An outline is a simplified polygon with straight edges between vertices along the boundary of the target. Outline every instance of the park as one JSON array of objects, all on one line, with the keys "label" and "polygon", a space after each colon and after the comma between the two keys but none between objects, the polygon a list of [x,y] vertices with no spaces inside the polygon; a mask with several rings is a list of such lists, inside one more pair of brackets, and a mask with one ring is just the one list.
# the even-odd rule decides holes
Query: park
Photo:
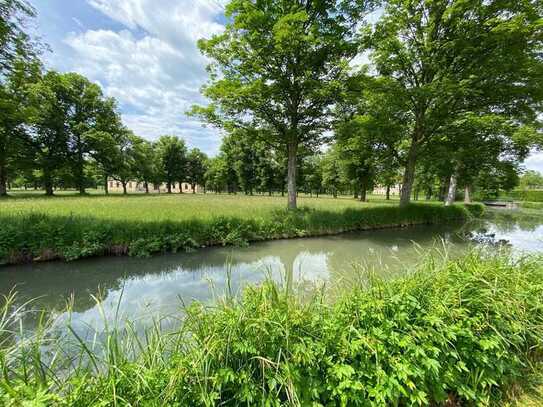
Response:
[{"label": "park", "polygon": [[529,407],[543,405],[543,250],[543,65],[542,6],[537,0],[321,0],[164,0],[76,0],[69,5],[58,0],[0,0],[0,406],[488,406]]}]

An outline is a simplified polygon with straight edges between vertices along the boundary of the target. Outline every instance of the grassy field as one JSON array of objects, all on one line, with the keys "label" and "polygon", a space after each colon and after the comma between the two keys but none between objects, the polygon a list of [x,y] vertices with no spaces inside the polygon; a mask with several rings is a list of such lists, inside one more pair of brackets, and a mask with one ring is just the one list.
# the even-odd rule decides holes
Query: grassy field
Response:
[{"label": "grassy field", "polygon": [[[101,219],[124,220],[130,220],[144,222],[197,219],[207,219],[219,216],[231,216],[250,217],[267,216],[274,211],[281,210],[286,207],[286,198],[279,196],[259,196],[203,194],[173,194],[149,195],[137,194],[124,196],[120,195],[112,195],[108,196],[98,195],[84,196],[65,194],[50,198],[31,194],[24,194],[0,202],[0,214],[7,215],[11,214],[18,215],[33,213],[45,213],[52,216],[89,216]],[[315,198],[301,196],[299,200],[299,206],[313,209],[339,212],[348,209],[356,209],[381,205],[397,205],[397,201],[387,201],[381,198],[374,197],[366,204],[355,200],[351,197],[343,197],[336,199],[327,196]]]},{"label": "grassy field", "polygon": [[[468,209],[462,205],[447,207],[436,203],[414,204],[401,209],[396,202],[379,199],[363,203],[350,198],[299,197],[300,210],[286,211],[286,198],[280,197],[229,195],[151,195],[105,196],[13,197],[0,201],[0,263],[11,264],[58,259],[67,260],[104,255],[121,255],[148,256],[155,253],[189,250],[212,245],[245,245],[253,241],[321,235],[368,229],[437,223],[465,219],[470,216]],[[475,205],[468,208],[480,213],[480,207]]]},{"label": "grassy field", "polygon": [[430,258],[417,269],[399,279],[383,281],[366,274],[362,284],[349,290],[332,303],[325,289],[297,292],[296,288],[268,282],[258,287],[249,287],[241,298],[227,297],[212,306],[194,303],[187,310],[180,329],[164,332],[159,321],[144,334],[136,334],[136,321],[99,333],[89,343],[67,331],[59,341],[46,321],[36,334],[14,345],[10,338],[17,334],[19,314],[15,298],[7,298],[0,311],[0,405],[73,406],[146,405],[212,406],[216,405],[317,406],[329,405],[398,406],[416,405],[449,406],[539,406],[537,397],[523,396],[537,380],[543,346],[543,258],[525,257],[512,261],[507,255],[474,253],[452,262],[443,257]]}]

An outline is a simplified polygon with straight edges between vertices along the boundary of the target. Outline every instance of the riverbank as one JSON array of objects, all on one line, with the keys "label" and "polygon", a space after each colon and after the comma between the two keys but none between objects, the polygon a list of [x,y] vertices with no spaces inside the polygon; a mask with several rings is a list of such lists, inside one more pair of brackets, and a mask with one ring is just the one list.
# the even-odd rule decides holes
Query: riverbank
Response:
[{"label": "riverbank", "polygon": [[[298,292],[291,285],[280,286],[271,282],[247,289],[241,298],[227,297],[209,307],[194,302],[187,310],[183,326],[172,332],[162,332],[159,321],[142,336],[136,336],[133,323],[117,329],[113,327],[98,337],[102,347],[66,333],[60,341],[45,327],[24,342],[10,345],[8,340],[0,341],[0,400],[9,406],[32,402],[45,405],[74,406],[127,404],[134,405],[338,405],[497,405],[521,395],[522,391],[540,371],[543,330],[543,258],[527,257],[513,261],[505,254],[475,252],[451,262],[443,257],[429,258],[415,271],[400,279],[385,281],[366,273],[362,284],[347,291],[332,303],[324,290]],[[8,312],[15,304],[13,299],[4,302],[5,313],[0,312],[0,338],[9,338],[9,328],[17,325],[18,315]],[[65,353],[68,348],[81,356],[74,359]],[[40,356],[39,349],[47,349],[52,358]]]},{"label": "riverbank", "polygon": [[41,261],[59,260],[70,261],[86,257],[116,255],[147,256],[158,253],[184,251],[219,245],[243,245],[257,241],[336,234],[351,231],[398,227],[420,224],[433,224],[467,219],[473,214],[480,215],[484,209],[479,205],[446,207],[439,204],[414,204],[404,208],[388,203],[360,203],[353,200],[307,199],[302,201],[303,208],[294,212],[282,209],[284,201],[278,198],[215,197],[211,196],[183,197],[167,197],[91,198],[28,199],[0,202],[0,264],[16,264]]}]

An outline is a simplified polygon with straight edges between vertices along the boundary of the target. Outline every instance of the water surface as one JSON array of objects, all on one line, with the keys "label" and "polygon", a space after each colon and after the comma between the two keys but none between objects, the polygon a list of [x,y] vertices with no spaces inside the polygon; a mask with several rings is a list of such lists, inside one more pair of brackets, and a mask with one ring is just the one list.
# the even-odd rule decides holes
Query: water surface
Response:
[{"label": "water surface", "polygon": [[[397,275],[416,263],[430,251],[446,249],[450,256],[461,254],[474,245],[489,244],[510,246],[516,252],[537,252],[543,250],[543,217],[523,215],[502,211],[492,211],[487,219],[465,225],[423,226],[353,233],[326,237],[273,241],[254,244],[245,248],[210,248],[191,253],[172,254],[143,259],[126,257],[90,259],[69,263],[48,263],[0,268],[0,294],[6,294],[12,290],[17,290],[19,303],[33,298],[32,307],[46,310],[61,320],[70,318],[75,328],[83,330],[89,326],[100,331],[105,321],[124,319],[148,321],[157,316],[179,314],[182,306],[194,300],[210,302],[218,295],[223,295],[228,291],[237,294],[244,285],[257,283],[268,277],[281,281],[290,274],[297,283],[306,282],[337,287],[348,285],[362,277],[361,268],[353,265],[361,264],[387,278]],[[73,312],[68,314],[64,312],[68,300],[72,303]],[[93,296],[102,300],[100,307]]]}]

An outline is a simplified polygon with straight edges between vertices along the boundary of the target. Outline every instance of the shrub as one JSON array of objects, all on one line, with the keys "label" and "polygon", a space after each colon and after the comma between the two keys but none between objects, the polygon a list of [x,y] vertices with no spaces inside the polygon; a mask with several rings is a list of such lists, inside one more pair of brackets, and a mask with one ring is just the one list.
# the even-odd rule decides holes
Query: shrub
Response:
[{"label": "shrub", "polygon": [[517,200],[533,202],[543,202],[543,190],[515,190],[508,193],[509,196],[514,199]]},{"label": "shrub", "polygon": [[483,216],[485,212],[485,208],[484,204],[480,203],[474,203],[470,204],[463,204],[466,208],[471,214],[473,216],[477,218],[481,217]]}]

